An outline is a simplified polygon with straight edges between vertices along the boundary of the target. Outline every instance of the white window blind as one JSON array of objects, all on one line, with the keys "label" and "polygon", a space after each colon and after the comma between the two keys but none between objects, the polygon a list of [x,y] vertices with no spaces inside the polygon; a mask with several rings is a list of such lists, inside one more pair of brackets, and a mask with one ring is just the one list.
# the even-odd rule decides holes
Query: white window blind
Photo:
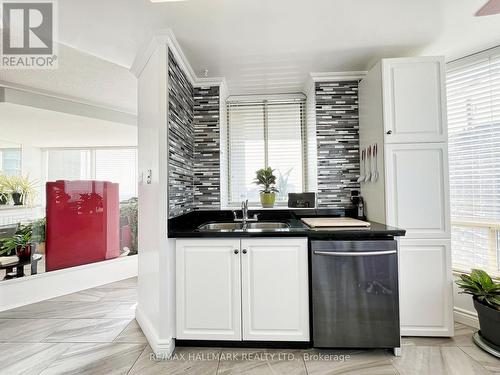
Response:
[{"label": "white window blind", "polygon": [[114,182],[119,184],[119,190],[120,200],[124,200],[137,196],[137,148],[120,148],[98,149],[88,148],[86,149],[47,149],[47,159],[46,181],[53,181],[61,179],[72,180],[87,180],[94,179]]},{"label": "white window blind", "polygon": [[4,148],[0,150],[0,171],[6,175],[12,176],[16,175],[21,175],[21,148]]},{"label": "white window blind", "polygon": [[228,191],[229,195],[228,199],[229,205],[235,205],[246,199],[253,203],[258,203],[260,187],[253,183],[257,170],[268,166],[274,169],[277,180],[277,204],[284,204],[288,199],[288,192],[302,192],[304,185],[304,156],[303,135],[305,118],[304,99],[294,98],[289,99],[253,101],[235,100],[227,102],[228,120],[229,182]]},{"label": "white window blind", "polygon": [[452,244],[453,266],[456,270],[467,271],[473,268],[481,268],[495,276],[500,276],[499,253],[500,207],[500,52],[489,54],[484,53],[476,57],[472,57],[449,68],[447,75],[450,188],[452,226]]},{"label": "white window blind", "polygon": [[119,183],[119,188],[120,200],[125,200],[137,196],[137,149],[97,149],[95,152],[95,178],[98,180],[105,180]]}]

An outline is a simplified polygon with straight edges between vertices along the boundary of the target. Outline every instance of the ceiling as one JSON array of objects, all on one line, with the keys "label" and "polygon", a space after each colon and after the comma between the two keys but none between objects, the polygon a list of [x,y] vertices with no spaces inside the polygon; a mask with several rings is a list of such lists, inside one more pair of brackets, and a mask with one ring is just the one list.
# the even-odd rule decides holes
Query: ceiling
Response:
[{"label": "ceiling", "polygon": [[368,69],[378,58],[432,53],[445,54],[449,60],[477,50],[500,44],[500,15],[474,19],[473,14],[487,0],[229,0],[189,0],[181,2],[152,3],[148,0],[66,0],[59,2],[60,40],[66,44],[129,68],[139,48],[151,30],[171,28],[197,75],[201,77],[207,68],[209,76],[225,76],[231,93],[275,92],[298,91],[304,83],[307,73]]},{"label": "ceiling", "polygon": [[152,3],[148,0],[59,0],[59,39],[61,46],[58,72],[0,72],[0,79],[80,97],[135,113],[137,104],[135,77],[128,71],[138,51],[152,31],[168,28],[172,30],[196,74],[201,78],[207,68],[209,77],[225,76],[231,94],[275,93],[300,91],[309,73],[366,70],[379,58],[400,56],[434,54],[444,55],[450,60],[500,44],[500,15],[484,17],[473,17],[474,12],[482,6],[486,0],[217,0],[189,0],[181,2]]},{"label": "ceiling", "polygon": [[2,130],[0,136],[1,140],[32,145],[38,147],[92,147],[115,146],[137,146],[137,130],[136,126],[95,119],[89,117],[73,115],[55,111],[42,109],[10,103],[0,103],[0,126]]}]

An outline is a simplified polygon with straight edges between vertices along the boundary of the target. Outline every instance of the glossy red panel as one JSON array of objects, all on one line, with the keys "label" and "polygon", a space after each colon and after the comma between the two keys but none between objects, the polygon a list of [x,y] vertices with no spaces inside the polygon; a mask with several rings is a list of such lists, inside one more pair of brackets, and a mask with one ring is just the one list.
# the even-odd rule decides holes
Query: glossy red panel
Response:
[{"label": "glossy red panel", "polygon": [[120,252],[119,221],[119,203],[118,184],[101,181],[60,181],[48,182],[46,186],[46,216],[47,220],[46,239],[46,270],[50,271],[104,260],[118,257]]}]

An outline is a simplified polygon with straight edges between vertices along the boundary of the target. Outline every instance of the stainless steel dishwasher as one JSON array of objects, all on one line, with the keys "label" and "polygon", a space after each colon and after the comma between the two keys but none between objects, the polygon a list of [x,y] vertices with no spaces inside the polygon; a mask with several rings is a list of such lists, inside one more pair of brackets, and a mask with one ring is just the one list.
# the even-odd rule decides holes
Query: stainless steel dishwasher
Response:
[{"label": "stainless steel dishwasher", "polygon": [[400,334],[399,311],[397,242],[393,240],[372,240],[368,241],[311,241],[312,273],[312,284],[313,346],[318,347],[345,348],[394,348],[397,356],[400,352]]}]

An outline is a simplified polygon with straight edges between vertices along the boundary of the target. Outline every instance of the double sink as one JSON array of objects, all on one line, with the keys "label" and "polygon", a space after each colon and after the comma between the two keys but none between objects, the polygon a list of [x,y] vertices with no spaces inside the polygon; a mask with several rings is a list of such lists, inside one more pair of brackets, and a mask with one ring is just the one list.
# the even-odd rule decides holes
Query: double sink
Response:
[{"label": "double sink", "polygon": [[290,227],[289,223],[281,222],[248,222],[244,224],[240,222],[215,222],[211,223],[206,223],[198,227],[198,231],[225,231],[248,230],[256,229],[259,230],[267,230],[286,229]]}]

